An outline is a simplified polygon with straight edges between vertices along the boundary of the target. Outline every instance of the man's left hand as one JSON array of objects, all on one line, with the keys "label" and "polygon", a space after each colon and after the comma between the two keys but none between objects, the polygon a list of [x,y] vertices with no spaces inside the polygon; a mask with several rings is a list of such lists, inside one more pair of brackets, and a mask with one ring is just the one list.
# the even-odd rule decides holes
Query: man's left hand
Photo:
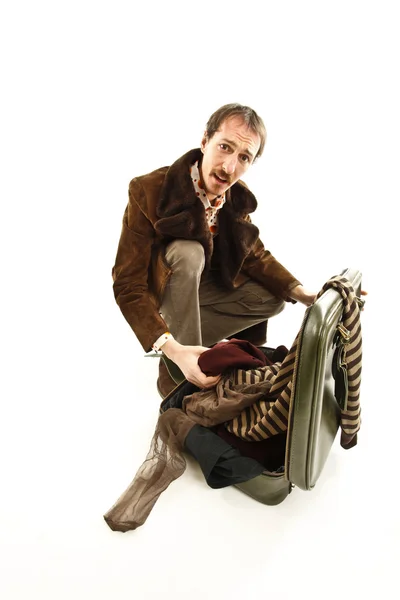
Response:
[{"label": "man's left hand", "polygon": [[306,306],[310,306],[315,301],[317,294],[306,289],[302,285],[298,285],[292,289],[290,293],[290,297],[294,300],[298,301]]}]

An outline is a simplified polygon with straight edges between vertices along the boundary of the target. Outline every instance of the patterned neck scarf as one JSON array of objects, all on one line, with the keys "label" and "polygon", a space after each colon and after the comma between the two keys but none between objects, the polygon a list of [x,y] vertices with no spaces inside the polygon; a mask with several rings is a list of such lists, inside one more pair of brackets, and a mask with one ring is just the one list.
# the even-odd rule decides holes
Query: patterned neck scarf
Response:
[{"label": "patterned neck scarf", "polygon": [[215,236],[218,232],[218,211],[221,209],[225,202],[225,194],[218,196],[211,203],[208,198],[206,192],[202,186],[202,181],[201,183],[198,160],[191,166],[190,173],[196,194],[201,200],[205,208],[207,221],[210,231]]}]

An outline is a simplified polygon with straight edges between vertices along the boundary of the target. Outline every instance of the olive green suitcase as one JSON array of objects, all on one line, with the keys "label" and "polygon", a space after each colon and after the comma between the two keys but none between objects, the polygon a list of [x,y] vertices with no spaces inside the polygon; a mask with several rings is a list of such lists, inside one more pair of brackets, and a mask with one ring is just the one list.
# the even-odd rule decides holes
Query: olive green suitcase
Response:
[{"label": "olive green suitcase", "polygon": [[[324,466],[339,428],[342,399],[335,396],[339,388],[336,373],[337,349],[341,343],[341,324],[343,309],[343,301],[338,291],[331,287],[321,295],[312,306],[306,310],[299,343],[299,354],[295,373],[296,381],[294,395],[291,399],[292,408],[286,436],[286,450],[282,458],[282,468],[277,472],[265,471],[260,475],[244,483],[236,484],[239,489],[258,501],[270,505],[278,504],[283,501],[295,486],[303,490],[310,490],[315,486]],[[361,290],[361,273],[354,269],[347,269],[340,274],[348,280],[359,298]],[[183,380],[182,372],[171,361],[165,360],[170,374],[177,384],[177,388],[168,395],[161,404],[161,410],[164,403],[180,386]]]}]

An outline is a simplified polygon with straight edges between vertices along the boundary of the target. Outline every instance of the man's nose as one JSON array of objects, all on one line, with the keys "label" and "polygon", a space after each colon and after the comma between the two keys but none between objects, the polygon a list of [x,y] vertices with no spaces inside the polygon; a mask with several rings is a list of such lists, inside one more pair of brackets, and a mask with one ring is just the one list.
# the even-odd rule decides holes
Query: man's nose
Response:
[{"label": "man's nose", "polygon": [[225,173],[230,175],[234,173],[235,171],[236,166],[237,162],[237,157],[233,156],[231,156],[225,160],[222,166],[223,169]]}]

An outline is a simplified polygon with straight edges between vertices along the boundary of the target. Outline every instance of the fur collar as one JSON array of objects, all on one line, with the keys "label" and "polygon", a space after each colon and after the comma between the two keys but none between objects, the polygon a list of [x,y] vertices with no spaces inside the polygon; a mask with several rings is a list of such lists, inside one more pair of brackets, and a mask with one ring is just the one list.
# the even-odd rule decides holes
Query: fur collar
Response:
[{"label": "fur collar", "polygon": [[[162,186],[159,200],[156,211],[159,218],[154,225],[157,232],[167,239],[174,239],[178,238],[194,240],[202,244],[205,250],[206,268],[209,268],[214,247],[212,236],[207,225],[204,207],[200,199],[196,196],[190,174],[190,165],[203,157],[200,149],[194,149],[185,154],[169,167]],[[257,204],[256,198],[248,189],[243,182],[238,181],[226,193],[226,202],[218,215],[220,243],[218,245],[220,258],[222,280],[230,286],[239,271],[244,259],[254,245],[258,237],[258,228],[245,219],[246,215],[255,211]]]},{"label": "fur collar", "polygon": [[[191,208],[200,202],[195,193],[192,181],[190,175],[190,166],[198,160],[201,165],[202,153],[200,149],[194,149],[185,154],[169,167],[165,179],[161,192],[157,212],[160,218],[171,216],[183,210]],[[255,197],[248,189],[243,182],[239,181],[230,188],[226,194],[226,200],[231,203],[233,210],[239,214],[248,214],[254,212],[257,207],[257,202]]]}]

